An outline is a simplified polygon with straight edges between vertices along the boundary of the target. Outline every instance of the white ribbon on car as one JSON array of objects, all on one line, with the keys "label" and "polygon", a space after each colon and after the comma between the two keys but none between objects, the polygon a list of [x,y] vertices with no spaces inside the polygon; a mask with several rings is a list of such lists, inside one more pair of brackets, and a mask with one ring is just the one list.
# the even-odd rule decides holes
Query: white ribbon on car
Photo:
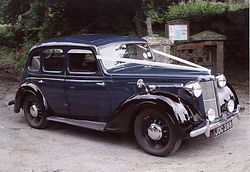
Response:
[{"label": "white ribbon on car", "polygon": [[153,49],[151,50],[155,53],[163,56],[177,61],[185,64],[191,66],[205,70],[210,71],[210,70],[206,68],[191,62],[180,58],[166,53],[155,49]]},{"label": "white ribbon on car", "polygon": [[194,70],[197,71],[205,71],[210,73],[211,71],[211,70],[201,66],[188,61],[172,55],[162,52],[158,50],[153,49],[151,50],[155,53],[166,57],[180,62],[190,66],[185,66],[181,65],[164,63],[162,62],[157,62],[144,60],[132,59],[126,58],[114,57],[105,55],[97,55],[97,59],[101,59],[103,61],[105,69],[110,69],[114,67],[119,67],[117,66],[124,65],[130,63],[141,64],[149,66],[156,66],[169,68],[174,69]]}]

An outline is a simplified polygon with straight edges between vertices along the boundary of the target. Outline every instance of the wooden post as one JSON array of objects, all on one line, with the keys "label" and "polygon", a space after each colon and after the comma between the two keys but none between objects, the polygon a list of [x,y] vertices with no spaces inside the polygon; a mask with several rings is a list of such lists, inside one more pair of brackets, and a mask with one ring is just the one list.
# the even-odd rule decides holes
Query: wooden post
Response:
[{"label": "wooden post", "polygon": [[151,22],[151,18],[147,18],[146,20],[147,28],[148,35],[151,35],[149,36],[153,35],[152,25]]},{"label": "wooden post", "polygon": [[216,63],[215,61],[216,65],[216,73],[224,73],[224,42],[222,41],[216,41],[217,46],[216,57]]}]

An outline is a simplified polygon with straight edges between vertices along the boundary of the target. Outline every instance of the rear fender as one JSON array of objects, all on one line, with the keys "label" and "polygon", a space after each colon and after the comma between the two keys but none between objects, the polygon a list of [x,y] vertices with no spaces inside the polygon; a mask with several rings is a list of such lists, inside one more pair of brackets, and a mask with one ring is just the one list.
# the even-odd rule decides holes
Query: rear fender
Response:
[{"label": "rear fender", "polygon": [[21,86],[18,90],[16,94],[15,99],[14,111],[15,113],[19,113],[21,108],[23,108],[24,101],[25,97],[29,94],[31,94],[35,96],[40,100],[41,100],[46,111],[47,109],[48,111],[48,105],[46,100],[43,95],[41,91],[35,84],[31,83],[25,83],[21,85]]}]

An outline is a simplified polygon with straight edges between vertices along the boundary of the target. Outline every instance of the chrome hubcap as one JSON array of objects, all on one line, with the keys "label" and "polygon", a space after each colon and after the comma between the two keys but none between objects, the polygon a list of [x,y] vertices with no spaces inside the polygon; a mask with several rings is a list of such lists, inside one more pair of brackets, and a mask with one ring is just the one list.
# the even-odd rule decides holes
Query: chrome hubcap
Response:
[{"label": "chrome hubcap", "polygon": [[32,105],[30,108],[30,112],[31,116],[35,118],[38,117],[38,107],[36,105]]},{"label": "chrome hubcap", "polygon": [[154,123],[152,123],[148,128],[147,130],[148,134],[149,137],[153,140],[157,141],[161,139],[162,137],[162,129],[158,124]]}]

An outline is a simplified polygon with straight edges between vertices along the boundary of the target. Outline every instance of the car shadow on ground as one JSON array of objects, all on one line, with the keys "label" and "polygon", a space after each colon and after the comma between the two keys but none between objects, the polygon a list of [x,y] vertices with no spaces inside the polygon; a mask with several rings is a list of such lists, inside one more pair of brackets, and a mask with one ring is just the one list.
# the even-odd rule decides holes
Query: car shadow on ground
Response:
[{"label": "car shadow on ground", "polygon": [[49,122],[49,126],[45,129],[48,130],[51,132],[55,132],[63,134],[72,135],[75,137],[77,137],[92,141],[109,143],[112,144],[120,145],[122,143],[123,146],[132,147],[138,146],[136,145],[136,141],[132,132],[125,133],[121,134],[117,133],[111,133],[99,131],[94,130],[80,127],[68,125],[66,124],[55,122]]},{"label": "car shadow on ground", "polygon": [[[142,150],[141,150],[137,144],[133,133],[131,132],[121,134],[115,133],[110,133],[104,132],[78,127],[56,122],[50,122],[48,127],[44,130],[46,130],[54,134],[55,133],[74,137],[86,140],[93,142],[104,143],[113,146],[122,147],[129,150],[135,150],[142,153],[146,153]],[[188,157],[190,152],[192,152],[192,154],[199,154],[206,150],[211,149],[216,145],[222,144],[223,146],[223,142],[227,142],[229,138],[226,138],[230,136],[229,135],[230,134],[226,133],[224,135],[219,137],[223,137],[223,139],[219,138],[218,139],[214,139],[212,135],[209,139],[204,135],[203,135],[193,138],[183,140],[181,145],[178,151],[170,156],[173,158],[175,157],[178,158],[184,158]]]}]

